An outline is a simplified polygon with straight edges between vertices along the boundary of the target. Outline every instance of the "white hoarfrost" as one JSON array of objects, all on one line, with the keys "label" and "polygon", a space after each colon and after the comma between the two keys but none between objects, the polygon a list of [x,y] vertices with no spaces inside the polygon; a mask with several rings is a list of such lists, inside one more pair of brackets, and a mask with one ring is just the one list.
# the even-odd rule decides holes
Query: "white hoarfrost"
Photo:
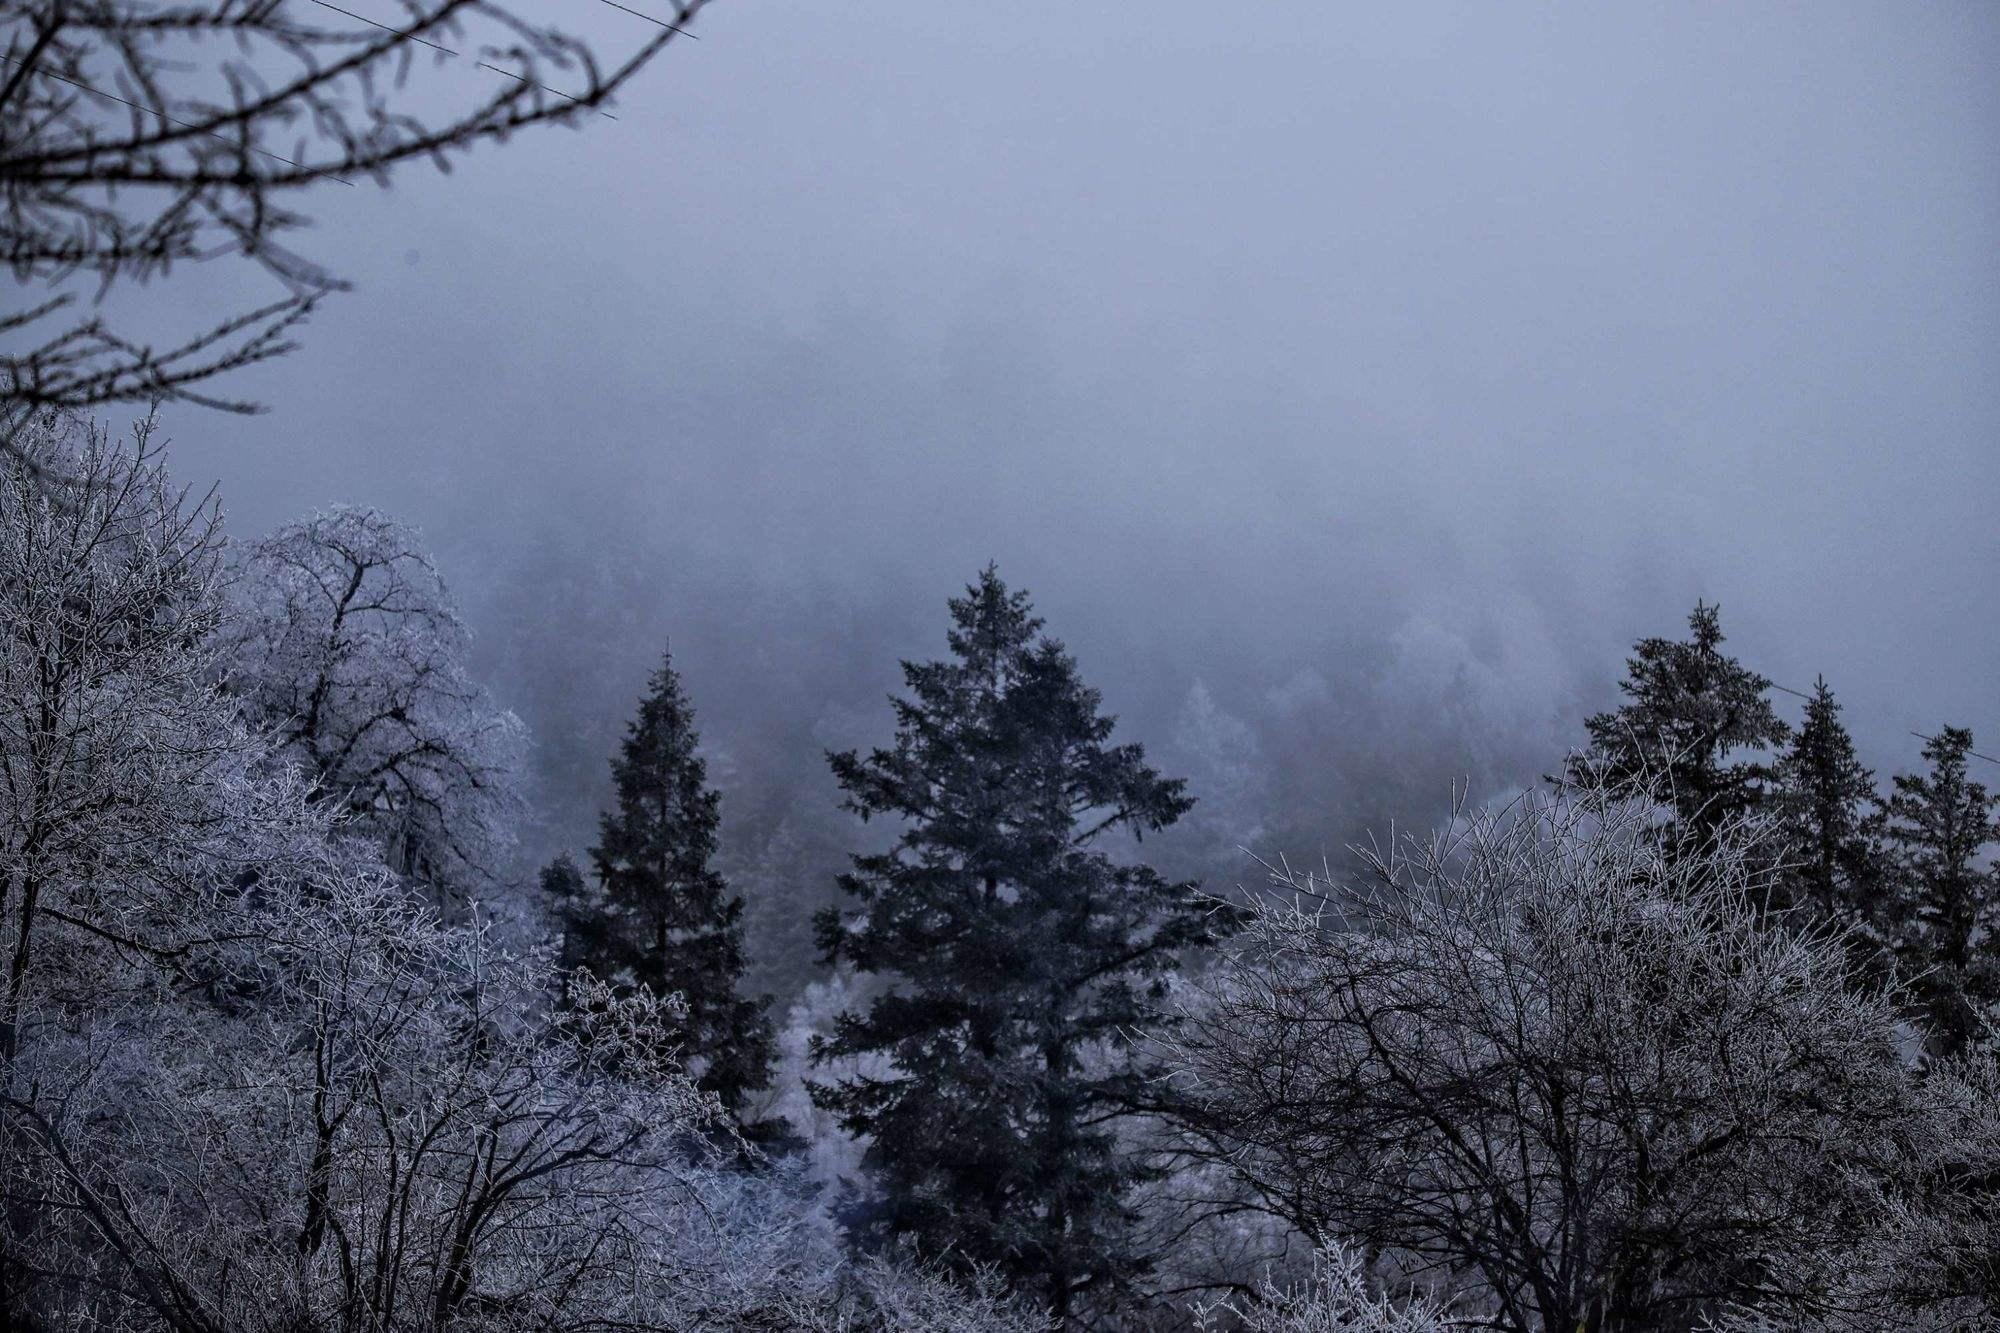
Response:
[{"label": "white hoarfrost", "polygon": [[232,589],[235,603],[222,643],[230,687],[252,723],[273,733],[285,758],[297,764],[345,811],[352,825],[377,841],[387,865],[450,899],[470,894],[501,872],[518,815],[523,728],[466,673],[469,637],[444,584],[411,528],[370,508],[339,507],[282,529],[243,552]]},{"label": "white hoarfrost", "polygon": [[[674,998],[624,995],[498,946],[478,911],[443,913],[410,884],[412,829],[432,870],[448,855],[471,867],[499,835],[500,769],[514,730],[457,674],[455,629],[395,528],[353,513],[283,534],[252,561],[246,624],[229,622],[215,512],[170,487],[142,428],[129,449],[83,427],[48,426],[0,474],[0,1131],[0,1318],[52,1329],[273,1333],[310,1329],[575,1331],[775,1329],[1008,1333],[1037,1326],[1032,1316],[917,1266],[847,1260],[811,1186],[781,1168],[747,1169],[674,1054]],[[251,717],[221,691],[223,646],[251,653]]]}]

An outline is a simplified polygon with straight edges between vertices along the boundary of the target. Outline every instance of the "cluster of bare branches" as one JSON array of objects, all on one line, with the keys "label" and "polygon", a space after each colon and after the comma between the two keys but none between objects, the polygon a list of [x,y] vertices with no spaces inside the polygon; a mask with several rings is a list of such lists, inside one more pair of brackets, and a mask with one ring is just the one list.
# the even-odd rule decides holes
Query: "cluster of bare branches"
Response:
[{"label": "cluster of bare branches", "polygon": [[[1197,1157],[1225,1164],[1304,1235],[1349,1238],[1409,1280],[1455,1295],[1487,1325],[1515,1331],[1683,1328],[1737,1309],[1806,1324],[1839,1317],[1900,1318],[1918,1306],[1991,1313],[1991,1291],[1961,1277],[1926,1294],[1896,1288],[1913,1270],[1881,1259],[1910,1251],[1920,1216],[1950,1216],[1972,1170],[1953,1157],[1980,1140],[1964,1128],[1981,1102],[1953,1072],[1915,1068],[1895,996],[1858,978],[1836,933],[1775,928],[1759,914],[1769,872],[1746,836],[1726,837],[1702,856],[1676,856],[1651,834],[1652,810],[1593,791],[1530,795],[1509,809],[1465,811],[1445,832],[1370,856],[1369,875],[1353,884],[1287,873],[1223,963],[1192,992],[1170,1034]],[[1881,1282],[1855,1280],[1865,1261]]]},{"label": "cluster of bare branches", "polygon": [[[446,166],[450,157],[540,123],[568,124],[593,115],[687,26],[707,0],[677,0],[658,16],[630,8],[639,36],[614,59],[601,60],[584,40],[500,0],[0,0],[0,253],[31,297],[25,308],[0,318],[0,442],[11,440],[35,410],[176,399],[237,411],[255,408],[215,386],[220,376],[291,350],[299,325],[342,281],[287,247],[286,236],[308,222],[298,201],[322,183],[386,182],[394,168],[418,158]],[[180,266],[227,257],[250,261],[273,281],[269,301],[158,346],[114,326],[94,307],[115,285],[157,280]],[[467,67],[456,80],[412,80],[413,69],[454,61]]]},{"label": "cluster of bare branches", "polygon": [[495,704],[466,670],[471,636],[414,531],[374,509],[343,506],[291,525],[246,548],[235,567],[231,613],[219,639],[230,687],[250,724],[274,738],[283,760],[299,765],[324,798],[344,810],[351,828],[374,839],[392,868],[447,900],[459,900],[494,881],[520,811],[517,783],[525,735],[516,717]]}]

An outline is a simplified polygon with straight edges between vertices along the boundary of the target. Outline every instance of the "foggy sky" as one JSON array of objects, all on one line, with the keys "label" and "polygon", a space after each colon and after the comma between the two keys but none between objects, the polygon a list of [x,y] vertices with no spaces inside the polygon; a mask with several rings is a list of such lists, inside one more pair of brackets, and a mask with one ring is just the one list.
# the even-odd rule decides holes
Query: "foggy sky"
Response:
[{"label": "foggy sky", "polygon": [[[276,410],[246,421],[179,409],[166,419],[183,476],[220,479],[233,530],[247,536],[331,502],[375,503],[420,525],[465,604],[488,679],[539,735],[544,790],[601,780],[601,763],[668,635],[738,809],[760,776],[816,767],[820,748],[887,739],[896,657],[942,651],[945,599],[990,559],[1026,587],[1133,737],[1163,746],[1197,680],[1229,714],[1254,720],[1290,809],[1326,808],[1330,840],[1460,776],[1530,783],[1605,703],[1633,638],[1679,632],[1697,596],[1719,601],[1734,651],[1796,689],[1826,673],[1871,764],[1914,766],[1912,729],[1967,723],[2000,750],[2000,538],[2000,11],[1988,5],[1635,6],[1023,5],[723,0],[624,97],[617,122],[536,135],[386,191],[326,189],[301,249],[357,283],[307,329],[304,351],[235,383]],[[187,308],[263,298],[254,274],[219,268]],[[566,0],[612,49],[640,35],[604,7]],[[566,803],[548,840],[575,842],[595,790]]]}]

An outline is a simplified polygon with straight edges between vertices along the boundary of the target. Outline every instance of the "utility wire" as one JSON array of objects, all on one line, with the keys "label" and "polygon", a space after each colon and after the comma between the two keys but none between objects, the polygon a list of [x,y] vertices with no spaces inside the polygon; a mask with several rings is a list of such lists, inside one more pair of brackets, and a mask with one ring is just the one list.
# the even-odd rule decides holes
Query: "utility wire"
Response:
[{"label": "utility wire", "polygon": [[[1813,696],[1774,682],[1767,682],[1772,689],[1803,699],[1810,700]],[[1990,763],[2000,765],[2000,759],[1968,748],[1967,753]],[[1935,742],[1937,738],[1911,729],[1909,734],[1928,743]]]},{"label": "utility wire", "polygon": [[[310,0],[316,5],[456,58],[464,58],[462,53],[420,36],[412,31],[401,30],[323,0]],[[475,65],[574,102],[581,102],[583,99],[480,60],[474,60]],[[599,107],[591,107],[597,114],[616,121],[617,116]]]},{"label": "utility wire", "polygon": [[659,26],[665,28],[694,40],[699,40],[698,35],[681,26],[635,9],[630,8],[613,0],[600,0],[600,2]]}]

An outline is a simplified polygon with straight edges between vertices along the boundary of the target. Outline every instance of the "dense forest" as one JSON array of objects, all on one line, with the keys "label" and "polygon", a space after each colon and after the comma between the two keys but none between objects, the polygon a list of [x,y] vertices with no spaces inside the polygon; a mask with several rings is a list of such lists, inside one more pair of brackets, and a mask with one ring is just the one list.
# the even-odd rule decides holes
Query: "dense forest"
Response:
[{"label": "dense forest", "polygon": [[[1818,1330],[1987,1328],[1999,1314],[2000,824],[1972,734],[1940,724],[1915,771],[1880,780],[1860,763],[1826,680],[1786,723],[1770,682],[1727,650],[1718,608],[1698,603],[1681,634],[1636,643],[1612,708],[1506,798],[1458,801],[1434,832],[1384,835],[1337,864],[1204,882],[1164,866],[1259,841],[1256,787],[1222,762],[1188,780],[1118,728],[1080,663],[992,565],[943,601],[937,657],[909,661],[867,744],[828,751],[825,823],[855,844],[829,883],[799,885],[780,836],[759,862],[724,864],[726,824],[691,699],[665,643],[606,754],[606,798],[588,847],[529,856],[528,734],[469,668],[470,637],[442,574],[410,527],[376,510],[336,507],[257,538],[225,532],[217,502],[179,487],[154,436],[50,411],[21,436],[0,486],[0,911],[1,1298],[9,1327],[53,1329],[691,1329]],[[811,970],[777,996],[756,984],[759,948],[797,949],[775,916],[811,938]]]}]

